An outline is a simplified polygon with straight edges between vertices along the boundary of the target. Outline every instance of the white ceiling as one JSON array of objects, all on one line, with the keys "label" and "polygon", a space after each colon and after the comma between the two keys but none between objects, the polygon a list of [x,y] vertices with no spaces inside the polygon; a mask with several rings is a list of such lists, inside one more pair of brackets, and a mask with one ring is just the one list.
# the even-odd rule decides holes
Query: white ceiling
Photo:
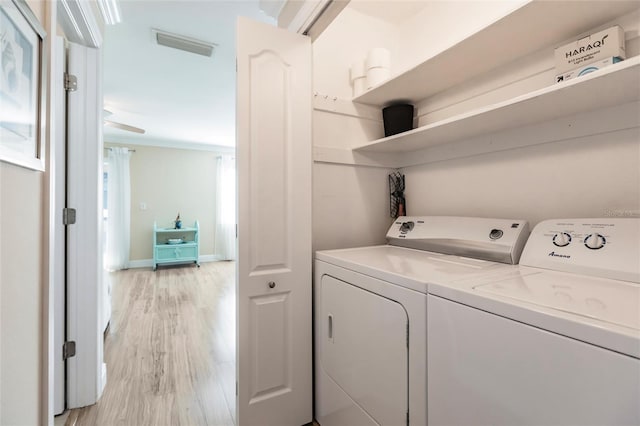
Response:
[{"label": "white ceiling", "polygon": [[[271,23],[276,22],[259,10],[258,0],[217,0],[183,1],[125,0],[120,2],[123,22],[106,28],[104,40],[104,107],[113,113],[108,119],[145,129],[146,133],[142,135],[104,126],[105,141],[150,144],[205,144],[225,146],[235,146],[235,20],[240,15]],[[211,58],[157,45],[153,42],[152,28],[218,44]]]}]

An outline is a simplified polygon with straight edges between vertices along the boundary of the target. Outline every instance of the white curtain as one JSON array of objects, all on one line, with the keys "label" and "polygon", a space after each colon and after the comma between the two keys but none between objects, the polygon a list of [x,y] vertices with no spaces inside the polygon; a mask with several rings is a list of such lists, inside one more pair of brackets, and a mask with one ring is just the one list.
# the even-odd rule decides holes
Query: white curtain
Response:
[{"label": "white curtain", "polygon": [[130,245],[130,151],[123,147],[114,147],[109,150],[107,160],[108,164],[107,185],[107,236],[105,265],[108,270],[128,269],[129,265]]},{"label": "white curtain", "polygon": [[236,237],[235,233],[236,217],[236,189],[235,158],[228,156],[217,156],[216,197],[216,222],[215,245],[215,252],[218,257],[224,260],[234,260],[236,257]]}]

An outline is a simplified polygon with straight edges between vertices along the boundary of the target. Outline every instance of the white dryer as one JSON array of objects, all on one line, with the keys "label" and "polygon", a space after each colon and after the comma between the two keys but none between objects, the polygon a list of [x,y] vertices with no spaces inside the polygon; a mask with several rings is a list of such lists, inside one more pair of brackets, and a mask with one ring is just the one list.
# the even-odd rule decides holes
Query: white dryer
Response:
[{"label": "white dryer", "polygon": [[478,276],[443,285],[430,285],[428,300],[428,384],[429,424],[446,425],[480,424],[509,425],[640,425],[640,219],[598,219],[568,219],[544,221],[535,227],[524,250],[519,267],[493,276]]},{"label": "white dryer", "polygon": [[427,421],[427,377],[426,364],[427,344],[426,325],[428,284],[446,282],[480,274],[491,274],[511,268],[518,260],[528,234],[528,223],[518,220],[450,217],[400,217],[391,227],[387,235],[389,245],[316,252],[314,287],[315,417],[321,426],[409,425],[424,426]]}]

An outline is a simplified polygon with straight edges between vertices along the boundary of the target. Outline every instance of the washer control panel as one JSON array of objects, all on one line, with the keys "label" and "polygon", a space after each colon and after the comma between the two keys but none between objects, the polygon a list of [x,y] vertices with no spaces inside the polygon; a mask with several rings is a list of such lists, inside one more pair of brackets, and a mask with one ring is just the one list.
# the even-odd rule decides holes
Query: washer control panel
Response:
[{"label": "washer control panel", "polygon": [[523,265],[622,280],[640,282],[640,218],[589,218],[585,219],[560,219],[543,221],[534,228],[522,254],[521,263]]}]

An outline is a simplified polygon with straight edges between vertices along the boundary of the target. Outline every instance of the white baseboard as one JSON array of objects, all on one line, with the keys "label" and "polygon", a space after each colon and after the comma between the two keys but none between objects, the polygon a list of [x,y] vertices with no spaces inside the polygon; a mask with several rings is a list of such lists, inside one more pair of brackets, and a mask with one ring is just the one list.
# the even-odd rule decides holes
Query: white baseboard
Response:
[{"label": "white baseboard", "polygon": [[142,260],[130,260],[129,263],[129,268],[143,268],[152,267],[153,265],[153,260],[151,259],[144,259]]},{"label": "white baseboard", "polygon": [[218,255],[201,255],[203,256],[199,256],[199,259],[200,263],[208,262],[219,261],[224,260]]},{"label": "white baseboard", "polygon": [[101,381],[99,386],[101,387],[100,393],[98,394],[102,395],[103,392],[107,382],[107,367],[106,363],[102,363],[101,374]]},{"label": "white baseboard", "polygon": [[[129,260],[129,269],[138,268],[148,268],[153,267],[153,259],[144,259],[140,260]],[[201,263],[217,261],[223,260],[217,255],[203,255],[199,257],[199,262]]]}]

